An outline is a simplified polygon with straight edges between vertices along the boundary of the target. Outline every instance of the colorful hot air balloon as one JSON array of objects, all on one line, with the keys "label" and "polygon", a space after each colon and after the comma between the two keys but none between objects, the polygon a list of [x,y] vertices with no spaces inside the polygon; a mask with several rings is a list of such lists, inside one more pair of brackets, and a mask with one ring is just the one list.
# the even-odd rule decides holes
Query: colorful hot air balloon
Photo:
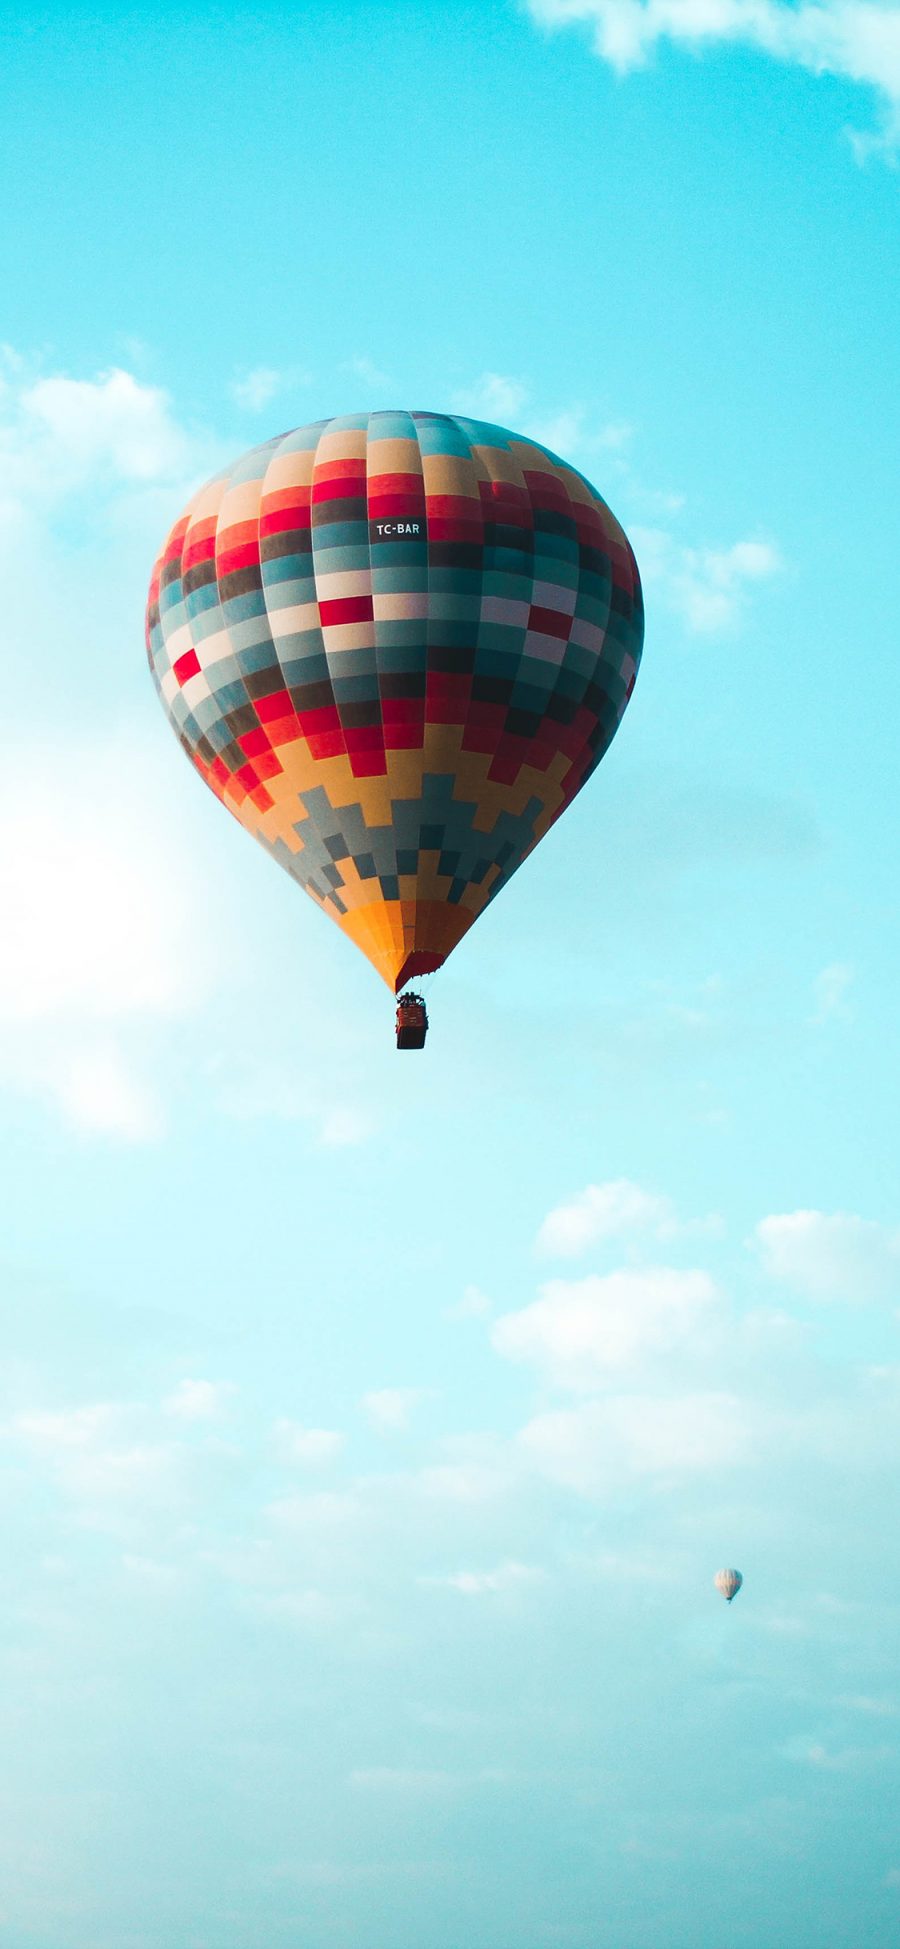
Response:
[{"label": "colorful hot air balloon", "polygon": [[716,1573],[713,1580],[715,1587],[730,1605],[742,1585],[743,1580],[741,1572],[733,1568],[723,1568]]},{"label": "colorful hot air balloon", "polygon": [[589,777],[614,736],[633,686],[642,646],[643,612],[636,560],[621,527],[587,480],[534,441],[474,420],[438,414],[383,411],[321,421],[258,446],[200,490],[171,530],[152,576],[147,615],[148,654],[164,708],[182,745],[211,789],[356,944],[395,992],[441,964]]}]

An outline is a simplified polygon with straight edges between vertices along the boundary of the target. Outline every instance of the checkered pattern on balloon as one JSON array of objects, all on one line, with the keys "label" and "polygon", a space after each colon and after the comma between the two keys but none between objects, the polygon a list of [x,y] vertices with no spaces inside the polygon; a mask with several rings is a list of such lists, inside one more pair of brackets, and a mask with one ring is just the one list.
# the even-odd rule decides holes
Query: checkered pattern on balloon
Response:
[{"label": "checkered pattern on balloon", "polygon": [[590,776],[610,744],[631,694],[641,653],[643,618],[639,573],[627,537],[602,499],[581,475],[534,441],[467,418],[430,413],[377,412],[321,421],[260,445],[203,487],[172,528],[154,571],[147,613],[147,644],[155,684],[181,744],[209,787],[365,954],[393,990],[438,968]]}]

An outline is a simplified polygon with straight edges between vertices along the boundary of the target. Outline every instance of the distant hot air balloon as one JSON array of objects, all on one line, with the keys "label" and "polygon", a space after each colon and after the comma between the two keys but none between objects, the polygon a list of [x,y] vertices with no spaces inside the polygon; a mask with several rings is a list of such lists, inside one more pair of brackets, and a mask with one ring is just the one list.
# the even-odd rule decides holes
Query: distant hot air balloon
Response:
[{"label": "distant hot air balloon", "polygon": [[730,1605],[742,1585],[743,1580],[741,1572],[733,1568],[723,1568],[716,1573],[713,1580],[715,1587]]},{"label": "distant hot air balloon", "polygon": [[265,442],[202,487],[171,530],[153,573],[147,612],[148,655],[163,706],[184,749],[214,793],[363,951],[393,991],[438,968],[590,776],[609,745],[631,695],[642,647],[643,617],[638,567],[624,532],[589,482],[537,442],[485,423],[441,414],[386,411],[325,420]]}]

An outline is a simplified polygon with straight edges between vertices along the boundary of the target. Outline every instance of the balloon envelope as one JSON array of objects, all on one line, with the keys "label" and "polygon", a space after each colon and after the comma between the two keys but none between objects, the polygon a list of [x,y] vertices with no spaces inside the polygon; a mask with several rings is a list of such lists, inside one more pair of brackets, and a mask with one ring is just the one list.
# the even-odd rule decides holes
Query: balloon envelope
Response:
[{"label": "balloon envelope", "polygon": [[385,411],[318,422],[257,446],[201,489],[172,528],[154,570],[147,609],[147,652],[162,704],[185,750],[214,793],[359,947],[393,989],[438,967],[583,785],[613,738],[632,689],[642,647],[643,611],[636,561],[620,525],[585,479],[539,444],[492,425],[447,415]]},{"label": "balloon envelope", "polygon": [[725,1598],[727,1602],[731,1603],[742,1585],[743,1580],[741,1572],[733,1568],[723,1568],[716,1573],[713,1581],[716,1588]]}]

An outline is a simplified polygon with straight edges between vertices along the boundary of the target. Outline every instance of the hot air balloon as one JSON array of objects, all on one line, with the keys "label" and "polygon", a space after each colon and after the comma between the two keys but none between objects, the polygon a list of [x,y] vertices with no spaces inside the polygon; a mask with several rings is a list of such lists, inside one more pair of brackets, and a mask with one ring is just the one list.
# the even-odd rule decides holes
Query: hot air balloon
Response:
[{"label": "hot air balloon", "polygon": [[743,1580],[741,1572],[733,1568],[723,1568],[716,1573],[713,1580],[715,1587],[730,1605],[742,1585]]},{"label": "hot air balloon", "polygon": [[147,611],[147,653],[163,707],[185,751],[209,787],[361,950],[394,992],[438,969],[583,785],[609,747],[631,694],[642,648],[643,614],[638,566],[623,530],[590,483],[539,443],[489,424],[448,414],[381,411],[320,421],[258,445],[199,490],[172,528],[153,572]]}]

